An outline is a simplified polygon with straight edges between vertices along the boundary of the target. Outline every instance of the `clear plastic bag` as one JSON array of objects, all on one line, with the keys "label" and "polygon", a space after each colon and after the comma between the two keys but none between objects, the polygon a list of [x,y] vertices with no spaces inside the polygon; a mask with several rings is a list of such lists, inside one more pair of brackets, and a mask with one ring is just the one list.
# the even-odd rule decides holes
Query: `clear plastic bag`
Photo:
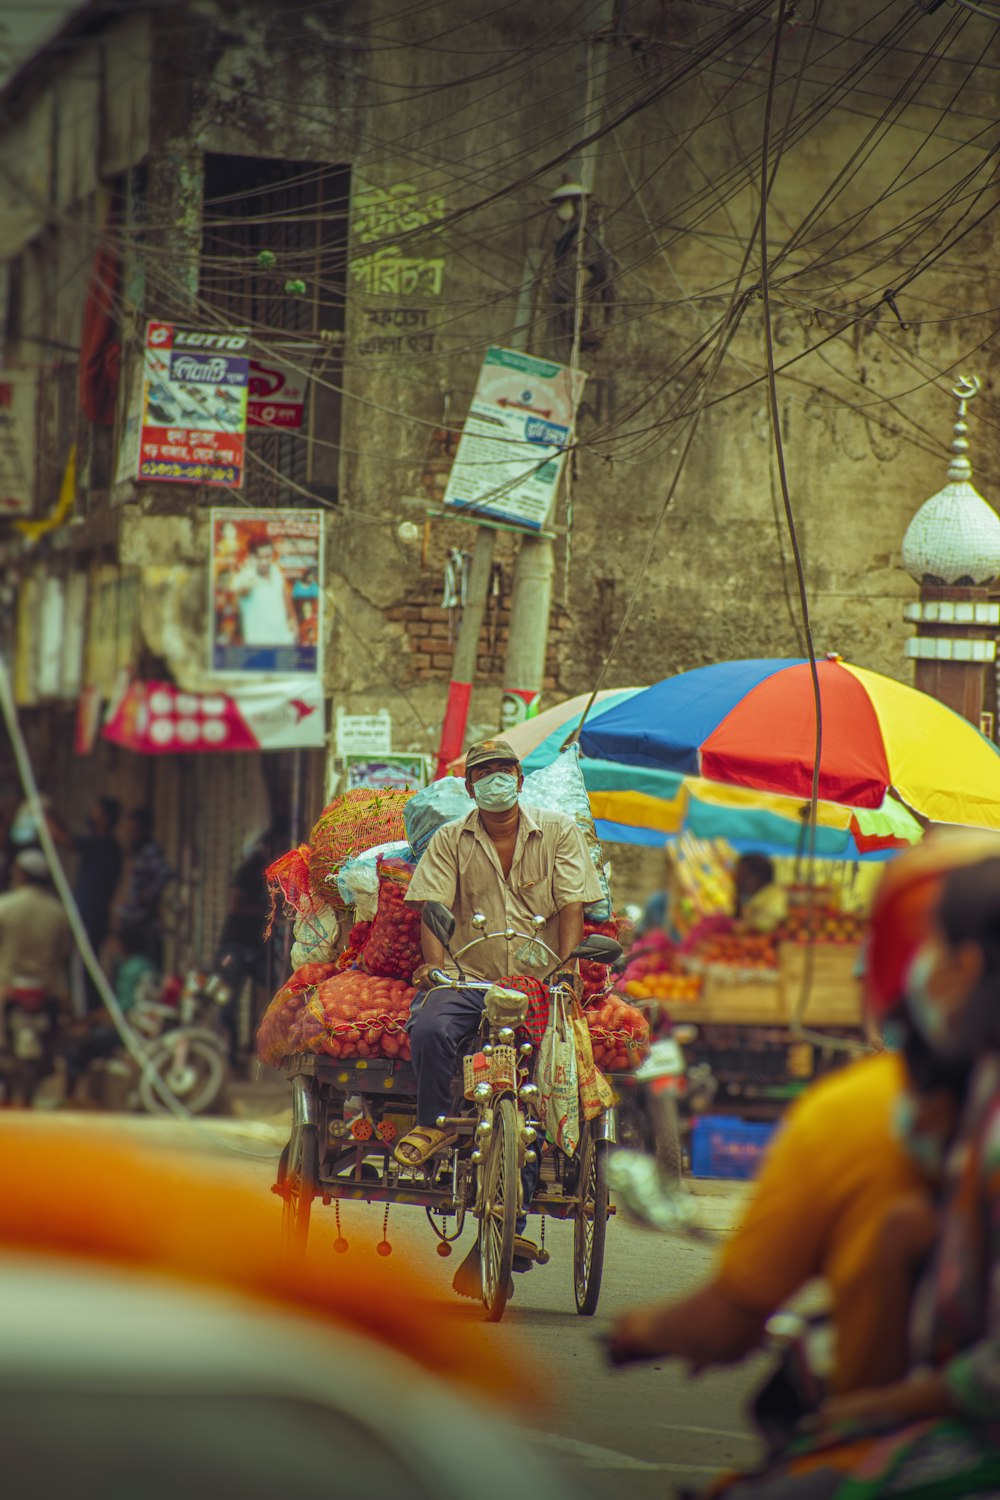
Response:
[{"label": "clear plastic bag", "polygon": [[526,776],[521,794],[521,802],[528,806],[561,813],[572,817],[581,831],[604,893],[603,898],[586,906],[585,915],[589,921],[607,922],[612,914],[610,891],[604,869],[603,856],[592,813],[581,766],[579,746],[575,743],[547,766]]},{"label": "clear plastic bag", "polygon": [[422,856],[434,834],[445,824],[467,815],[475,805],[467,792],[463,781],[455,777],[444,777],[414,794],[407,803],[404,812],[404,824],[409,844],[418,860]]}]

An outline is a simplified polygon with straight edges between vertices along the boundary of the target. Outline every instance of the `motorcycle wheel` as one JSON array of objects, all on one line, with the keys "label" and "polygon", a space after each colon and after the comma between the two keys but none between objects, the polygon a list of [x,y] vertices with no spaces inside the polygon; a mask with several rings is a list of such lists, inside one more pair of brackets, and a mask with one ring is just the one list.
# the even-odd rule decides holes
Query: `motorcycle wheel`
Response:
[{"label": "motorcycle wheel", "polygon": [[[163,1089],[168,1090],[190,1114],[200,1114],[210,1109],[217,1100],[226,1078],[226,1058],[212,1034],[202,1036],[173,1032],[162,1038],[150,1050],[138,1084],[138,1096],[141,1107],[151,1115],[171,1112],[161,1093]],[[187,1047],[182,1063],[177,1060],[178,1044],[183,1041]]]},{"label": "motorcycle wheel", "polygon": [[658,1094],[646,1093],[645,1106],[651,1139],[652,1153],[655,1157],[665,1183],[672,1188],[680,1188],[683,1180],[683,1156],[679,1112],[676,1098],[671,1092]]},{"label": "motorcycle wheel", "polygon": [[601,1289],[608,1217],[607,1142],[595,1139],[592,1126],[588,1125],[580,1143],[579,1204],[574,1222],[574,1290],[577,1310],[580,1315],[592,1316],[597,1308]]},{"label": "motorcycle wheel", "polygon": [[304,1253],[308,1240],[312,1203],[318,1189],[318,1127],[306,1125],[297,1130],[284,1148],[279,1161],[276,1185],[283,1199],[281,1237],[282,1247],[289,1255],[300,1255]]},{"label": "motorcycle wheel", "polygon": [[485,1161],[480,1169],[484,1175],[481,1212],[478,1225],[482,1288],[482,1299],[488,1322],[499,1322],[505,1310],[511,1286],[519,1187],[517,1110],[512,1098],[504,1097],[495,1105],[493,1123]]}]

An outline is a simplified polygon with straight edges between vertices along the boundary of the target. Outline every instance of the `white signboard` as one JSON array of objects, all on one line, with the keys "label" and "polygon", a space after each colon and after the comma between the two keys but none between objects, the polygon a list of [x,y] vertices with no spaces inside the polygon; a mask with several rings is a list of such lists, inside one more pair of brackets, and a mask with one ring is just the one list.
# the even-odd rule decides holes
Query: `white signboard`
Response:
[{"label": "white signboard", "polygon": [[443,499],[446,508],[539,531],[550,516],[567,449],[573,440],[575,414],[586,375],[550,361],[541,360],[513,350],[491,347],[486,354]]},{"label": "white signboard", "polygon": [[371,715],[349,715],[338,708],[335,721],[335,734],[336,752],[339,758],[354,755],[376,755],[391,753],[392,720],[387,709]]},{"label": "white signboard", "polygon": [[34,480],[36,375],[25,372],[0,372],[0,518],[29,515],[33,512]]}]

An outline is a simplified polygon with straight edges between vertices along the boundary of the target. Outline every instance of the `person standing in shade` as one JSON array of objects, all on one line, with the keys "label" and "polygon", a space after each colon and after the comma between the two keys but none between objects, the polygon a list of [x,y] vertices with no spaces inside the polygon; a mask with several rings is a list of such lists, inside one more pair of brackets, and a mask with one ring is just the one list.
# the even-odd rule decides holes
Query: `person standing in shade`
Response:
[{"label": "person standing in shade", "polygon": [[144,934],[146,955],[158,968],[162,967],[161,903],[164,891],[177,876],[152,833],[152,815],[148,806],[133,809],[126,819],[126,848],[128,856],[124,894],[115,914],[115,923],[119,933],[126,927],[138,929]]},{"label": "person standing in shade", "polygon": [[[87,832],[74,837],[73,842],[79,856],[74,894],[83,924],[95,953],[100,957],[100,951],[110,931],[112,902],[120,880],[122,867],[122,852],[115,833],[120,814],[120,804],[116,799],[100,795],[95,801],[87,817]],[[84,991],[88,1012],[99,1008],[101,1001],[90,974],[84,970]]]}]

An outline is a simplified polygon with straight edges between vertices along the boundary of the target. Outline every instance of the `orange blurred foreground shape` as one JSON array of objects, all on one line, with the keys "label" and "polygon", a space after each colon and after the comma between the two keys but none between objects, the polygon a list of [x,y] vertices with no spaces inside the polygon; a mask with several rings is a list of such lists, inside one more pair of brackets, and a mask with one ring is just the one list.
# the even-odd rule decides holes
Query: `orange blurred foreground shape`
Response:
[{"label": "orange blurred foreground shape", "polygon": [[416,1274],[386,1262],[310,1256],[294,1263],[281,1251],[277,1201],[254,1190],[214,1179],[207,1171],[165,1153],[118,1145],[74,1120],[72,1129],[0,1119],[0,1251],[67,1257],[241,1293],[273,1308],[326,1321],[382,1343],[464,1389],[478,1391],[525,1410],[537,1403],[538,1392],[522,1367],[506,1361],[482,1326],[472,1321],[462,1305],[433,1299]]},{"label": "orange blurred foreground shape", "polygon": [[900,854],[887,867],[875,895],[869,920],[865,978],[866,1000],[875,1019],[885,1017],[902,999],[907,970],[917,951],[926,938],[945,876],[952,870],[1000,855],[1000,834],[983,830],[931,833],[922,843]]}]

